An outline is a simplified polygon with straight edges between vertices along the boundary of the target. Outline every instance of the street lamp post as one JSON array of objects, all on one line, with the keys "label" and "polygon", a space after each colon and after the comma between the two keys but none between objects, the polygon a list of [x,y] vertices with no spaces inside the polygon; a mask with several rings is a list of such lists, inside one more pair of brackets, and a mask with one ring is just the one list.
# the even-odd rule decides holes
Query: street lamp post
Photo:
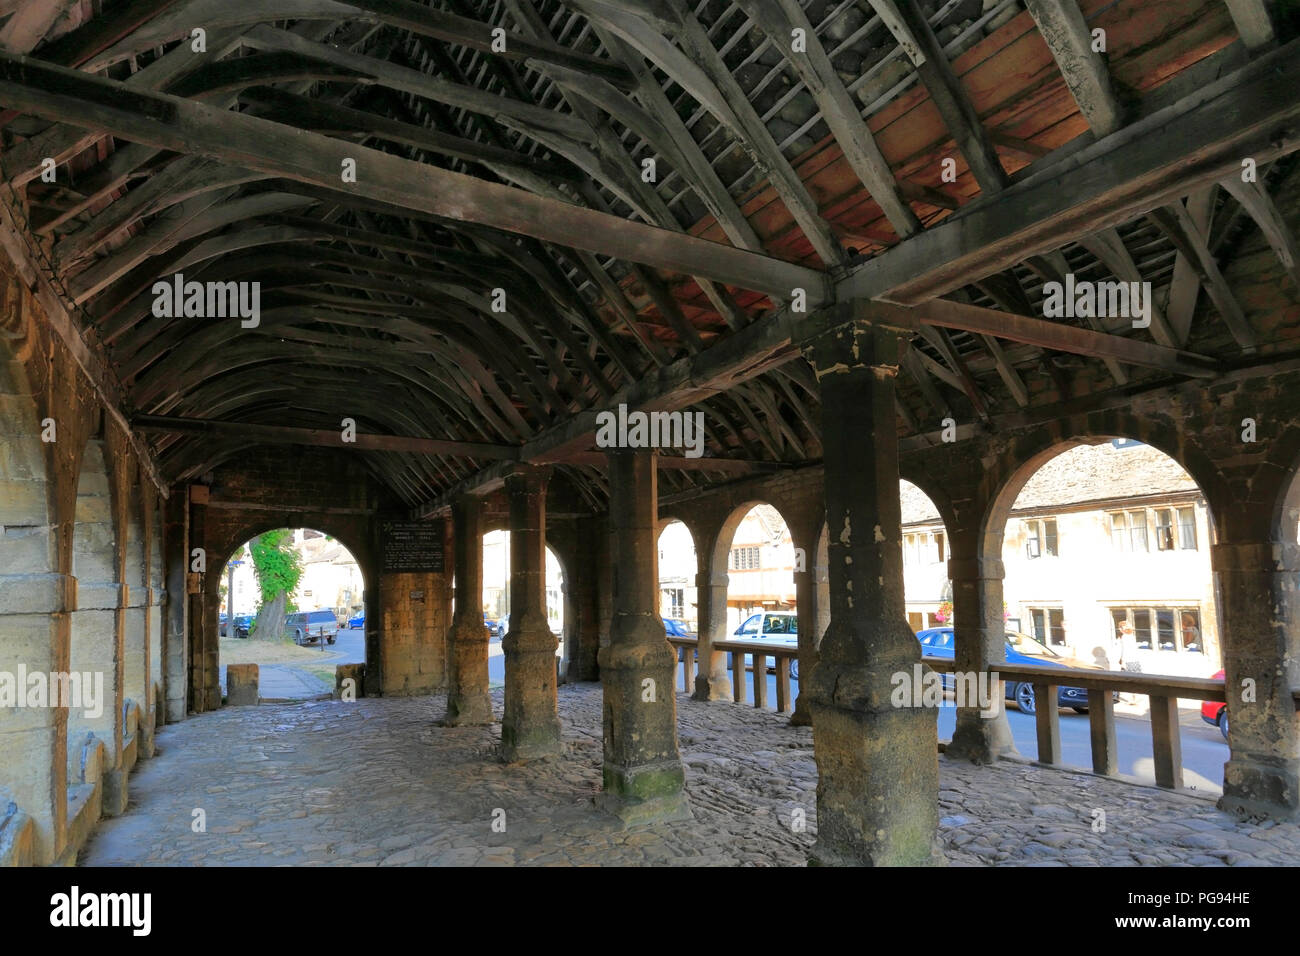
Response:
[{"label": "street lamp post", "polygon": [[234,590],[234,577],[235,569],[243,563],[239,558],[232,558],[227,565],[228,582],[227,603],[227,634],[232,637],[236,636],[235,627]]}]

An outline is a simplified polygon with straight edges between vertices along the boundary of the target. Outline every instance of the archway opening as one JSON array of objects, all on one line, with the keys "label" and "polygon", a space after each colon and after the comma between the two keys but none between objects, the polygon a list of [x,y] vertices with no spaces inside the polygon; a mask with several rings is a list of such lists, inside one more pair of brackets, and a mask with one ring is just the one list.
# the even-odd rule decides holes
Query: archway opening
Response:
[{"label": "archway opening", "polygon": [[220,679],[224,694],[227,664],[258,664],[260,696],[263,700],[297,700],[328,696],[334,688],[337,665],[366,662],[365,572],[350,548],[328,533],[311,528],[275,528],[258,533],[236,548],[220,566],[218,635]]},{"label": "archway opening", "polygon": [[[1027,462],[1000,493],[987,518],[985,553],[1003,561],[1009,663],[1043,663],[1081,669],[1101,669],[1153,676],[1211,677],[1221,672],[1217,595],[1210,563],[1213,523],[1204,492],[1176,460],[1151,445],[1125,438],[1098,438],[1054,446]],[[1201,702],[1183,699],[1180,703],[1184,773],[1190,787],[1219,791],[1227,746],[1218,728],[1200,720]],[[1154,779],[1148,695],[1125,692],[1115,701],[1119,772]],[[1087,714],[1087,691],[1063,684],[1053,705],[1060,707],[1063,762],[1089,766],[1089,730]],[[1008,683],[1008,719],[1019,747],[1033,751],[1032,715],[1043,702],[1019,700],[1016,685]]]},{"label": "archway opening", "polygon": [[698,561],[694,540],[688,527],[681,520],[671,520],[664,525],[658,537],[658,574],[660,609],[667,633],[671,636],[694,636],[698,631],[698,596],[697,585]]},{"label": "archway opening", "polygon": [[[510,619],[510,531],[497,529],[485,533],[482,540],[483,583],[481,603],[485,624],[489,632],[489,687],[504,686],[505,664],[501,641],[508,632]],[[545,585],[547,623],[558,642],[557,657],[565,656],[566,594],[566,574],[562,563],[551,547],[547,545]]]},{"label": "archway opening", "polygon": [[939,510],[932,500],[920,487],[901,479],[899,484],[905,600],[908,625],[917,633],[935,628],[951,628],[953,620],[953,589],[948,575],[949,535]]},{"label": "archway opening", "polygon": [[[803,559],[797,554],[790,529],[777,508],[763,501],[738,507],[723,526],[716,545],[726,553],[715,555],[715,567],[727,569],[726,615],[726,639],[769,645],[784,652],[795,652],[798,642],[798,622],[794,572]],[[776,658],[768,656],[762,669],[764,685],[763,697],[769,709],[778,707]],[[751,665],[745,676],[748,685],[741,699],[757,700],[755,684],[760,678]],[[792,661],[792,701],[797,695],[797,662]],[[736,680],[733,654],[728,652],[728,663]]]}]

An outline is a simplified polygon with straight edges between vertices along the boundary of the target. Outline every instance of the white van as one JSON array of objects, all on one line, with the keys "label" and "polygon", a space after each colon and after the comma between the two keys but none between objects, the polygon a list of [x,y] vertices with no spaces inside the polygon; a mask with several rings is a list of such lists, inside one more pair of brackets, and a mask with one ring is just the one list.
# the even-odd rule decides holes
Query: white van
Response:
[{"label": "white van", "polygon": [[[797,613],[793,611],[768,611],[751,615],[734,632],[731,639],[739,641],[751,641],[774,644],[789,647],[798,647],[798,628]],[[798,681],[798,663],[795,659],[791,664],[791,677]]]}]

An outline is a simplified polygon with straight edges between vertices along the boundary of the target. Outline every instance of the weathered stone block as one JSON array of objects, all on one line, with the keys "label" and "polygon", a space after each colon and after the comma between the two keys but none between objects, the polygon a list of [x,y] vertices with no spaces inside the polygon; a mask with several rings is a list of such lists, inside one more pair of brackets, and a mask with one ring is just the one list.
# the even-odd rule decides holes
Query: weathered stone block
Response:
[{"label": "weathered stone block", "polygon": [[365,681],[366,667],[363,662],[336,665],[336,682],[332,697],[337,700],[343,699],[346,694],[350,694],[353,699],[365,696]]},{"label": "weathered stone block", "polygon": [[255,664],[232,664],[227,667],[227,705],[232,706],[247,706],[259,704],[259,666]]}]

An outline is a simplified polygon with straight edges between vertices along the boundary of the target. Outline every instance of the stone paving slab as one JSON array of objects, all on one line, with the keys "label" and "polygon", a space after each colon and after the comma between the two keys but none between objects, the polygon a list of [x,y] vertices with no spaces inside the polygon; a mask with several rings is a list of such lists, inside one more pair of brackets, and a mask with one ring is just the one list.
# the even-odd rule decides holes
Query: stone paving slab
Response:
[{"label": "stone paving slab", "polygon": [[[784,716],[724,702],[703,704],[678,695],[679,729],[694,822],[627,832],[592,806],[601,781],[601,687],[595,683],[560,686],[565,755],[525,765],[503,766],[497,756],[500,727],[442,728],[434,723],[446,709],[444,697],[368,699],[220,710],[165,727],[158,734],[159,755],[141,764],[130,780],[130,806],[123,816],[103,822],[81,856],[83,865],[803,865],[816,836],[815,771],[810,728],[791,728]],[[953,865],[1300,864],[1300,826],[1237,824],[1204,799],[1010,762],[980,768],[941,757],[940,836],[946,858]],[[206,832],[193,832],[196,808],[204,810]],[[503,695],[493,692],[499,718]]]}]

